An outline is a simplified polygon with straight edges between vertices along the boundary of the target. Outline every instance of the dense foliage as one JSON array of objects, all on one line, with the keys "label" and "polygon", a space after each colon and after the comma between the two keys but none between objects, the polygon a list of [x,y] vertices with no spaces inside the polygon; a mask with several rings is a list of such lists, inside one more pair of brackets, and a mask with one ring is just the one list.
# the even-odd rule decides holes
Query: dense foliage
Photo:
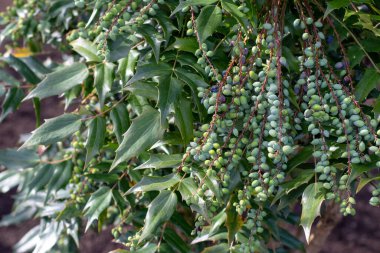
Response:
[{"label": "dense foliage", "polygon": [[[14,211],[0,221],[1,226],[18,223],[36,216],[42,221],[15,246],[15,252],[74,252],[82,233],[97,223],[98,230],[112,224],[115,241],[126,246],[121,252],[285,252],[295,249],[303,250],[305,245],[285,228],[302,225],[309,242],[311,227],[324,203],[337,203],[344,215],[355,215],[355,194],[368,185],[372,191],[371,205],[379,206],[380,189],[376,172],[380,165],[380,101],[377,88],[380,78],[378,63],[380,48],[380,4],[370,0],[297,1],[193,0],[108,0],[14,0],[14,4],[1,18],[2,30],[0,40],[9,50],[1,57],[2,66],[14,69],[19,74],[15,77],[0,69],[0,92],[3,97],[1,120],[17,109],[21,102],[32,99],[36,111],[37,127],[19,149],[0,150],[0,162],[6,169],[0,172],[0,190],[4,193],[17,186]],[[40,99],[63,94],[67,112],[40,124]],[[63,62],[54,62],[43,53],[53,49],[62,54]],[[298,204],[302,204],[302,213],[297,211]]]}]

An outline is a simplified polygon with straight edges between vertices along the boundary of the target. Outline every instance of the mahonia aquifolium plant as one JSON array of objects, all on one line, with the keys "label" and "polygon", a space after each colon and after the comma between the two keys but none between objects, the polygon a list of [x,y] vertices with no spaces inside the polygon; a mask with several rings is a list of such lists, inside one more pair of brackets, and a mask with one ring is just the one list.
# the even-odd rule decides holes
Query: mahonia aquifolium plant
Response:
[{"label": "mahonia aquifolium plant", "polygon": [[[42,222],[30,231],[15,247],[15,252],[75,252],[82,233],[97,222],[98,230],[112,224],[114,240],[125,248],[114,252],[287,252],[294,249],[303,250],[305,246],[281,224],[302,225],[309,243],[312,224],[320,212],[322,203],[339,205],[342,215],[355,215],[355,194],[367,185],[372,190],[371,205],[378,207],[380,191],[376,169],[380,167],[380,104],[376,87],[380,78],[380,71],[373,60],[379,51],[368,50],[370,41],[380,41],[377,25],[363,23],[362,16],[377,10],[376,4],[357,6],[347,1],[337,7],[323,1],[167,0],[53,0],[16,0],[0,20],[4,26],[0,39],[9,49],[1,58],[2,63],[16,70],[21,78],[14,78],[1,69],[2,121],[24,101],[32,99],[36,113],[37,128],[19,149],[9,149],[0,151],[0,163],[7,169],[0,172],[0,190],[5,193],[16,186],[18,191],[13,214],[4,217],[0,224],[9,225],[38,216]],[[41,99],[64,94],[66,113],[40,124]],[[63,61],[59,63],[43,57],[47,47],[61,52]],[[358,19],[364,30],[341,22],[339,14],[346,20]],[[295,207],[297,203],[302,203],[302,213],[298,214]]]}]

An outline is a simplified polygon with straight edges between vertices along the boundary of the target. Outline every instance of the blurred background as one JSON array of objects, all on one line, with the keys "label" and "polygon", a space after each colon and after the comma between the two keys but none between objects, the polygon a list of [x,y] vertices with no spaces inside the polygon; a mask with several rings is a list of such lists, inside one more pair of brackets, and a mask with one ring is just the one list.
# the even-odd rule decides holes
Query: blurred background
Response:
[{"label": "blurred background", "polygon": [[[370,206],[368,203],[370,196],[369,190],[362,190],[359,195],[359,200],[356,206],[357,213],[355,217],[346,217],[342,219],[332,232],[325,245],[322,253],[380,253],[380,209]],[[33,107],[31,102],[27,102],[22,104],[21,108],[15,113],[6,118],[0,125],[0,148],[8,148],[18,146],[20,135],[31,132],[35,126],[35,121]],[[112,242],[111,227],[99,234],[94,231],[87,232],[80,242],[80,252],[87,253],[105,253],[117,248],[119,246]],[[33,220],[14,226],[4,227],[0,227],[0,253],[8,253],[12,252],[12,246],[27,232],[39,222],[38,220]],[[63,105],[59,98],[43,99],[41,105],[41,113],[43,119],[51,118],[61,114],[63,110]],[[10,212],[12,208],[12,195],[14,191],[7,194],[0,194],[0,218]],[[12,0],[0,0],[0,11],[5,11],[7,6],[11,4]],[[0,48],[2,52],[4,48]]]}]

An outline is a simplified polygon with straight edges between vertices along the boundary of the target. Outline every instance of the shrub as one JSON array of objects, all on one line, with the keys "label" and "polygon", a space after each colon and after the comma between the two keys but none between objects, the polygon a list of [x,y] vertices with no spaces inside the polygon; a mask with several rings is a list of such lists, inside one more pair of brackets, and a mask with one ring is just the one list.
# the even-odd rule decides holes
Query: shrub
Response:
[{"label": "shrub", "polygon": [[[320,213],[322,204],[335,203],[343,215],[355,215],[355,194],[368,184],[372,185],[371,205],[378,206],[380,190],[376,170],[380,165],[380,137],[379,123],[380,101],[377,97],[380,71],[373,59],[378,59],[379,28],[374,24],[379,17],[376,4],[360,5],[361,1],[278,1],[210,0],[201,1],[143,0],[86,1],[82,0],[17,0],[2,17],[3,28],[1,38],[11,49],[0,60],[18,72],[20,79],[1,71],[3,101],[1,120],[16,109],[22,101],[33,100],[37,119],[37,127],[19,149],[9,149],[0,151],[0,163],[7,168],[0,173],[0,188],[3,193],[17,186],[14,213],[3,218],[1,225],[18,223],[36,216],[42,221],[15,246],[17,252],[73,252],[81,234],[97,223],[98,230],[112,224],[115,241],[126,247],[121,252],[288,252],[293,249],[304,250],[304,244],[286,229],[290,225],[302,225],[308,243],[313,222]],[[40,99],[63,94],[66,108],[76,106],[72,111],[40,123]],[[62,53],[64,62],[47,61],[42,55],[48,47]],[[297,212],[297,204],[302,204],[302,213]]]}]

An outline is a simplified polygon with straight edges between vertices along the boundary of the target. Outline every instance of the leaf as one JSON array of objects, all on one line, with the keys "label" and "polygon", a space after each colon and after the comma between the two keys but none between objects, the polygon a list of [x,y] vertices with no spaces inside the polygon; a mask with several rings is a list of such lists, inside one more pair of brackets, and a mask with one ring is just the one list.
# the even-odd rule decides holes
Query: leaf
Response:
[{"label": "leaf", "polygon": [[111,170],[115,168],[119,164],[124,161],[128,161],[131,157],[137,156],[143,151],[151,146],[163,136],[164,130],[160,122],[160,115],[158,111],[150,107],[147,108],[140,116],[133,120],[131,126],[125,134],[122,142],[119,147],[116,151],[116,157],[111,167]]},{"label": "leaf", "polygon": [[32,132],[32,136],[19,148],[22,149],[28,147],[39,145],[47,145],[55,143],[71,135],[80,129],[81,123],[81,116],[73,114],[63,114],[63,115],[50,119],[46,120],[46,122],[38,128]]},{"label": "leaf", "polygon": [[105,98],[108,96],[112,86],[113,82],[113,74],[115,66],[114,64],[105,62],[107,63],[101,63],[97,65],[96,64],[95,73],[94,84],[96,88],[98,95],[100,106],[102,109],[104,106]]},{"label": "leaf", "polygon": [[361,102],[367,97],[370,92],[380,84],[380,73],[379,73],[373,68],[368,68],[365,72],[364,76],[362,78],[355,88],[355,96],[358,101]]},{"label": "leaf", "polygon": [[0,150],[0,164],[8,168],[9,169],[14,169],[27,168],[32,166],[38,163],[40,160],[37,154],[34,150],[26,150],[28,149],[18,151],[15,149],[2,149],[4,150]]},{"label": "leaf", "polygon": [[354,46],[348,47],[347,54],[350,66],[350,68],[352,68],[359,64],[361,62],[365,55],[364,51],[360,49],[360,47],[356,45],[352,45]]},{"label": "leaf", "polygon": [[157,39],[155,35],[156,31],[156,29],[151,25],[150,25],[145,24],[138,27],[137,32],[141,34],[144,38],[145,40],[151,47],[157,63],[159,62],[160,48],[160,46],[162,42],[162,40]]},{"label": "leaf", "polygon": [[183,200],[185,201],[191,198],[195,195],[197,195],[197,190],[198,188],[193,178],[189,177],[180,181],[178,188],[178,192],[179,191],[181,195]]},{"label": "leaf", "polygon": [[373,112],[380,114],[380,98],[379,96],[376,100],[376,101],[373,107]]},{"label": "leaf", "polygon": [[300,169],[296,171],[295,170],[296,177],[286,182],[281,185],[286,191],[287,194],[293,190],[304,184],[308,183],[313,176],[315,175],[315,171],[313,169],[307,170]]},{"label": "leaf", "polygon": [[234,194],[230,199],[227,205],[226,212],[227,215],[225,224],[227,228],[228,232],[228,241],[229,245],[233,244],[236,233],[242,228],[243,224],[243,220],[241,216],[237,213],[236,209],[233,205],[233,203],[237,202],[237,198]]},{"label": "leaf", "polygon": [[222,8],[232,15],[242,26],[244,30],[247,30],[247,27],[244,18],[246,18],[246,15],[239,10],[237,5],[234,4],[232,0],[223,0],[221,1],[222,5]]},{"label": "leaf", "polygon": [[2,110],[0,118],[0,122],[2,122],[8,115],[16,110],[20,104],[24,96],[24,93],[22,89],[21,88],[13,87],[8,90],[3,101],[2,106]]},{"label": "leaf", "polygon": [[168,43],[173,31],[177,31],[178,29],[173,24],[171,20],[167,15],[162,12],[160,12],[156,14],[155,17],[162,28],[162,29],[164,33],[164,38],[166,42],[165,44],[167,45],[167,43]]},{"label": "leaf", "polygon": [[307,242],[308,244],[310,241],[310,235],[311,227],[316,217],[320,215],[320,210],[322,203],[324,200],[324,195],[320,194],[320,190],[324,188],[322,183],[313,183],[308,186],[303,192],[301,204],[302,204],[302,209],[301,220],[300,224],[304,230]]},{"label": "leaf", "polygon": [[175,38],[176,40],[165,50],[171,50],[176,49],[176,50],[188,52],[193,53],[197,50],[199,46],[198,46],[196,38],[191,37],[189,38]]},{"label": "leaf", "polygon": [[227,243],[219,243],[219,244],[205,248],[201,253],[226,253],[230,252],[230,250]]},{"label": "leaf", "polygon": [[148,64],[140,66],[138,66],[136,73],[127,83],[126,85],[129,85],[135,82],[140,80],[144,80],[157,76],[163,76],[170,75],[172,71],[172,67],[170,65],[163,63],[160,63],[156,64]]},{"label": "leaf", "polygon": [[159,169],[164,168],[173,168],[178,165],[179,165],[182,159],[182,155],[180,154],[174,154],[170,155],[162,154],[151,154],[150,159],[137,167],[133,170],[138,170],[142,169],[151,168]]},{"label": "leaf", "polygon": [[107,57],[107,61],[110,62],[115,62],[130,55],[131,45],[133,42],[127,39],[123,36],[118,37],[115,41],[111,40],[109,41],[108,45],[110,52],[109,57]]},{"label": "leaf", "polygon": [[26,79],[29,83],[34,84],[36,84],[40,82],[40,78],[29,68],[27,64],[25,64],[22,60],[10,55],[9,57],[5,58],[0,58],[6,62]]},{"label": "leaf", "polygon": [[166,120],[167,115],[168,115],[170,107],[177,99],[179,94],[180,94],[183,84],[179,79],[174,78],[170,76],[160,77],[158,86],[159,94],[158,106],[160,110],[161,116],[161,124],[163,124]]},{"label": "leaf", "polygon": [[193,138],[193,120],[192,107],[191,102],[184,98],[178,99],[174,106],[175,108],[175,123],[179,130],[181,134],[184,144],[188,144]]},{"label": "leaf", "polygon": [[126,87],[126,90],[130,91],[133,94],[137,96],[140,96],[157,101],[158,99],[158,90],[156,84],[157,83],[151,82],[142,81],[138,81]]},{"label": "leaf", "polygon": [[164,240],[173,248],[177,249],[178,251],[182,253],[186,253],[190,252],[190,248],[186,242],[178,235],[178,232],[170,228],[166,228],[164,233],[163,236]]},{"label": "leaf", "polygon": [[356,190],[356,194],[357,193],[363,189],[367,184],[375,180],[378,181],[380,180],[380,176],[376,177],[366,178],[360,178],[360,180]]},{"label": "leaf", "polygon": [[86,232],[94,220],[97,220],[99,216],[105,209],[109,207],[112,197],[112,190],[108,187],[104,186],[100,188],[96,191],[96,192],[92,194],[84,208],[84,214],[89,220],[87,223],[86,228]]},{"label": "leaf", "polygon": [[92,158],[99,153],[99,151],[102,147],[104,143],[106,130],[106,119],[102,117],[95,117],[91,122],[89,126],[87,142],[86,143],[86,148],[87,152],[86,155],[85,164],[87,165]]},{"label": "leaf", "polygon": [[216,29],[220,24],[222,20],[222,13],[221,9],[217,6],[211,5],[213,6],[207,6],[203,8],[202,9],[196,21],[197,28],[200,42],[202,43],[204,41],[210,36],[213,34]]},{"label": "leaf", "polygon": [[73,48],[74,52],[75,51],[82,56],[89,62],[101,62],[101,60],[99,56],[97,55],[97,51],[96,47],[92,42],[82,38],[80,38],[76,40],[71,42],[70,44]]},{"label": "leaf", "polygon": [[302,149],[296,152],[298,153],[288,161],[288,171],[290,171],[301,164],[305,163],[306,162],[311,158],[314,151],[312,146],[307,146]]},{"label": "leaf", "polygon": [[123,138],[123,134],[127,131],[130,125],[129,113],[128,112],[125,104],[121,103],[115,107],[111,110],[110,115],[111,120],[113,125],[113,131],[116,136],[117,140],[119,144],[121,143]]},{"label": "leaf", "polygon": [[139,182],[127,191],[126,194],[128,194],[140,191],[144,192],[151,191],[160,191],[168,188],[174,185],[180,181],[180,179],[178,175],[174,173],[164,176],[144,176],[140,182]]},{"label": "leaf", "polygon": [[350,1],[348,0],[334,0],[327,2],[327,7],[323,18],[325,19],[333,10],[348,6],[350,3]]},{"label": "leaf", "polygon": [[150,243],[141,248],[131,252],[131,251],[120,249],[115,250],[108,252],[111,253],[143,253],[155,253],[157,250],[157,245]]},{"label": "leaf", "polygon": [[127,82],[127,81],[134,73],[135,66],[139,56],[139,52],[135,50],[130,50],[127,58],[121,59],[119,61],[117,73],[119,74],[123,82]]},{"label": "leaf", "polygon": [[219,0],[188,0],[186,1],[182,1],[173,11],[171,15],[172,16],[179,11],[180,11],[184,8],[190,6],[204,6],[212,4],[218,1]]},{"label": "leaf", "polygon": [[155,233],[158,227],[163,223],[169,220],[176,208],[177,202],[177,197],[175,193],[167,190],[162,190],[159,194],[151,203],[149,206],[145,220],[145,224],[139,241],[140,242],[147,238]]},{"label": "leaf", "polygon": [[85,64],[81,63],[75,63],[70,66],[66,67],[47,75],[45,79],[41,82],[38,85],[34,90],[33,89],[24,100],[31,99],[29,98],[37,97],[41,99],[51,96],[58,95],[78,85],[84,81],[88,77],[89,72]]}]

